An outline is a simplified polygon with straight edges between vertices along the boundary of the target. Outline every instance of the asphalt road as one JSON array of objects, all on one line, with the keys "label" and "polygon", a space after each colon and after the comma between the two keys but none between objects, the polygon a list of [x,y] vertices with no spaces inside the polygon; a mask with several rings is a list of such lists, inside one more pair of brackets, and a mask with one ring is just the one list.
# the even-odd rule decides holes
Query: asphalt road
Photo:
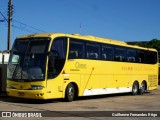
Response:
[{"label": "asphalt road", "polygon": [[[159,88],[156,90],[149,92],[146,93],[142,95],[138,95],[134,96],[130,94],[121,94],[109,95],[97,96],[85,97],[81,97],[74,101],[70,102],[64,102],[63,99],[43,100],[42,100],[20,99],[1,95],[0,98],[0,120],[17,120],[21,119],[25,120],[34,120],[32,119],[40,120],[44,120],[42,119],[49,120],[56,119],[67,120],[79,120],[83,119],[88,120],[107,120],[105,119],[114,120],[125,120],[123,119],[130,120],[138,120],[136,119],[149,120],[153,119],[157,120],[160,119],[160,85]],[[6,117],[8,116],[13,116],[11,117]]]}]

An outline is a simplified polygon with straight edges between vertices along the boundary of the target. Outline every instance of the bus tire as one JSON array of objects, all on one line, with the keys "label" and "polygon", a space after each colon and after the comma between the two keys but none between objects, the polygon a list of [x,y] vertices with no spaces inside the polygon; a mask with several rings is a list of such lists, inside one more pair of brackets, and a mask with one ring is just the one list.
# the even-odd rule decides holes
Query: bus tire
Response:
[{"label": "bus tire", "polygon": [[139,85],[137,81],[135,81],[132,86],[132,93],[133,95],[137,95],[139,91]]},{"label": "bus tire", "polygon": [[74,100],[75,94],[75,89],[73,84],[71,83],[70,82],[66,88],[65,95],[65,100],[68,102],[70,102]]},{"label": "bus tire", "polygon": [[142,81],[139,91],[140,96],[141,95],[145,93],[144,92],[146,91],[147,86],[145,81]]}]

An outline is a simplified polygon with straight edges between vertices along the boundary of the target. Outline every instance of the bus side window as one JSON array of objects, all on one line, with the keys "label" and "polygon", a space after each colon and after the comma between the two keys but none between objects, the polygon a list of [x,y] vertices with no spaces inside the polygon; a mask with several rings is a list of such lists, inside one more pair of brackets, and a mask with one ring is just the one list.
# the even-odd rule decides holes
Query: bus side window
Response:
[{"label": "bus side window", "polygon": [[81,41],[73,39],[71,39],[70,42],[69,54],[68,59],[80,59],[84,58],[84,43]]},{"label": "bus side window", "polygon": [[102,60],[106,60],[110,61],[113,60],[113,48],[110,46],[105,45],[107,46],[102,46]]},{"label": "bus side window", "polygon": [[136,62],[136,50],[132,49],[127,49],[127,62]]},{"label": "bus side window", "polygon": [[146,63],[147,62],[146,59],[146,55],[145,51],[140,50],[138,51],[137,52],[137,62],[140,63]]},{"label": "bus side window", "polygon": [[123,60],[122,56],[118,55],[116,57],[115,55],[115,60],[118,61],[122,61]]},{"label": "bus side window", "polygon": [[74,58],[72,59],[77,58],[78,58],[78,51],[69,51],[69,58]]},{"label": "bus side window", "polygon": [[148,51],[146,57],[148,65],[149,64],[156,64],[157,62],[157,53],[152,51]]},{"label": "bus side window", "polygon": [[98,45],[94,43],[87,43],[86,46],[86,58],[91,59],[100,59],[100,54],[99,45]]},{"label": "bus side window", "polygon": [[48,67],[48,79],[54,78],[59,75],[63,68],[65,61],[66,57],[67,45],[67,38],[56,38],[53,42],[51,48],[49,56]]},{"label": "bus side window", "polygon": [[135,62],[135,57],[128,57],[127,60],[129,62]]},{"label": "bus side window", "polygon": [[142,61],[140,57],[138,57],[138,62],[141,63]]},{"label": "bus side window", "polygon": [[125,49],[123,48],[118,47],[116,48],[115,49],[114,60],[117,61],[125,61]]}]

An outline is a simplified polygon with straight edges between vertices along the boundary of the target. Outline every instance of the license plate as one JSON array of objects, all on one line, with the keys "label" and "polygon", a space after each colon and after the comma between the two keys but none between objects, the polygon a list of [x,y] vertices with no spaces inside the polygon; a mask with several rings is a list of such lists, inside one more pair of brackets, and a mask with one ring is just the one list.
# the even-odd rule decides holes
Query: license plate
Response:
[{"label": "license plate", "polygon": [[18,92],[18,96],[24,96],[25,95],[24,92]]}]

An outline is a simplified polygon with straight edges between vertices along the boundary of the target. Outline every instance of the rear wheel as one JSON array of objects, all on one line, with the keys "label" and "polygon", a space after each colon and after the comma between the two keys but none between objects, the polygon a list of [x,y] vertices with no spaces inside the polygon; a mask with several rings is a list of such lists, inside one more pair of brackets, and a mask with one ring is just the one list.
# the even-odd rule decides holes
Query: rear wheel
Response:
[{"label": "rear wheel", "polygon": [[145,90],[146,92],[146,86],[147,88],[146,83],[144,80],[141,84],[140,91],[139,89],[139,94],[142,94],[140,95],[144,94]]},{"label": "rear wheel", "polygon": [[132,89],[132,93],[133,95],[137,95],[139,90],[139,86],[137,81],[136,80],[133,84]]},{"label": "rear wheel", "polygon": [[75,94],[75,89],[73,84],[71,83],[69,83],[66,89],[65,94],[65,100],[68,102],[70,102],[74,100]]}]

